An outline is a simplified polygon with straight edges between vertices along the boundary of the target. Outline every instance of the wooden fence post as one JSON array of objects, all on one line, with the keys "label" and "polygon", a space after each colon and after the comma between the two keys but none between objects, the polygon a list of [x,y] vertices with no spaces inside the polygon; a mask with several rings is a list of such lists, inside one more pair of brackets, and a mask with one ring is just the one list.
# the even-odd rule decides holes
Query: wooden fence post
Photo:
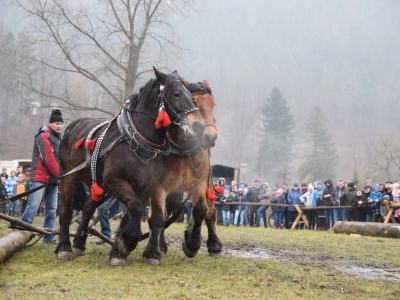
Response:
[{"label": "wooden fence post", "polygon": [[295,207],[298,213],[298,215],[293,224],[291,228],[292,230],[296,229],[297,226],[300,220],[300,217],[303,220],[305,225],[309,228],[308,220],[306,218],[303,214],[303,211],[297,203],[295,206]]}]

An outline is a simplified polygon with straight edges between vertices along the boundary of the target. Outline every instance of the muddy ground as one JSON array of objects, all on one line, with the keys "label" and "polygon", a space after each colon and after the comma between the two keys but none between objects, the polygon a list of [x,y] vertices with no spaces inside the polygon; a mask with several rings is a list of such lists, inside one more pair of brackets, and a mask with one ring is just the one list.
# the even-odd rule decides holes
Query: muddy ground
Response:
[{"label": "muddy ground", "polygon": [[[375,264],[371,263],[367,264],[363,264],[356,262],[351,262],[356,259],[351,257],[346,259],[340,256],[336,257],[326,256],[310,256],[304,251],[297,249],[279,249],[259,248],[256,246],[245,243],[224,243],[221,255],[224,256],[231,256],[244,258],[248,258],[287,260],[297,261],[306,265],[314,267],[326,267],[327,263],[334,265],[336,270],[362,279],[373,280],[379,280],[397,283],[400,282],[400,269],[387,264]],[[181,248],[183,237],[179,237],[166,235],[167,244],[174,247]],[[200,251],[205,254],[207,254],[207,249],[203,242],[203,245]]]}]

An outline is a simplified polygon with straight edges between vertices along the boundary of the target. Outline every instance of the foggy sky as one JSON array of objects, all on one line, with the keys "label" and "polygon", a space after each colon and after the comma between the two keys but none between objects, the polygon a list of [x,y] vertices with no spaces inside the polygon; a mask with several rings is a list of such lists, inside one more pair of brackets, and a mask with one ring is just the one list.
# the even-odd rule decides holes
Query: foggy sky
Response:
[{"label": "foggy sky", "polygon": [[[329,133],[333,136],[339,157],[339,163],[336,172],[342,178],[352,178],[352,162],[349,158],[349,140],[356,135],[362,139],[393,131],[400,126],[400,98],[400,34],[400,1],[351,0],[333,1],[308,0],[286,1],[225,0],[215,1],[209,0],[198,6],[202,11],[187,18],[176,17],[173,22],[180,46],[186,49],[160,62],[160,66],[167,66],[171,71],[177,69],[181,75],[194,82],[208,79],[217,103],[214,113],[219,129],[217,145],[213,150],[212,162],[238,167],[240,163],[249,163],[252,167],[250,176],[258,176],[256,162],[258,146],[259,107],[275,86],[279,89],[288,102],[292,112],[296,117],[292,178],[296,181],[303,155],[304,123],[306,116],[314,106],[319,105],[325,113]],[[7,9],[2,2],[0,12],[3,24],[14,31],[20,27],[13,12]]]}]

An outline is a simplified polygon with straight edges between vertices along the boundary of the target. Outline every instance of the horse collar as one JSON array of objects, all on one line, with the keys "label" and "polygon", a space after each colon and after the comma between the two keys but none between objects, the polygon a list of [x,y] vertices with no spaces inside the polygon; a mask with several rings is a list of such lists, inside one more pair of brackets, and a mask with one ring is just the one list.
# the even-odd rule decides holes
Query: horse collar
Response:
[{"label": "horse collar", "polygon": [[120,133],[126,137],[125,139],[128,143],[130,150],[135,153],[135,154],[140,161],[147,164],[150,160],[155,158],[159,155],[168,155],[170,151],[170,143],[166,138],[162,144],[155,144],[143,137],[137,129],[133,121],[132,117],[128,114],[128,110],[122,106],[120,115],[118,117],[117,122]]}]

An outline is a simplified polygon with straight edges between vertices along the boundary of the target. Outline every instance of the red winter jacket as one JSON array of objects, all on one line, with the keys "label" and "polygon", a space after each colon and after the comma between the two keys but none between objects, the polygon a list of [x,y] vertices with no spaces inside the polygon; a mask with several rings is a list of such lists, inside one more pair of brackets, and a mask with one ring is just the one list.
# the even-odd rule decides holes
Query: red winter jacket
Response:
[{"label": "red winter jacket", "polygon": [[55,178],[59,177],[59,147],[61,139],[60,133],[55,132],[48,124],[40,129],[34,140],[34,144],[32,158],[31,174],[30,174],[32,182],[36,182],[47,183]]}]

